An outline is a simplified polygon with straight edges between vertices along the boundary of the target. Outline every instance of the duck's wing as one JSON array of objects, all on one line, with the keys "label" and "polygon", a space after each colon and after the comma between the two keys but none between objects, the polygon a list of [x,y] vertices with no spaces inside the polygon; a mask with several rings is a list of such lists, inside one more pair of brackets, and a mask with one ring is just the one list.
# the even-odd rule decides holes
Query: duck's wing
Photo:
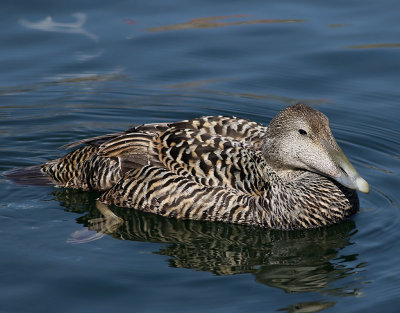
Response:
[{"label": "duck's wing", "polygon": [[[123,134],[97,145],[90,145],[89,150],[93,151],[92,156],[82,164],[83,168],[78,175],[85,181],[93,182],[87,187],[77,184],[73,181],[68,187],[76,186],[80,189],[89,189],[104,190],[110,188],[110,184],[130,170],[147,165],[166,167],[173,172],[196,180],[206,186],[226,186],[252,194],[258,194],[263,191],[265,182],[263,175],[264,160],[260,152],[255,149],[252,142],[235,140],[230,136],[225,137],[218,134],[210,135],[209,128],[191,129],[184,128],[182,124],[163,125],[157,124],[151,125],[147,124],[131,130],[138,131]],[[98,186],[96,182],[109,180],[109,184],[102,183],[108,188]],[[77,159],[71,155],[66,160]],[[190,125],[197,125],[196,121]],[[75,168],[80,167],[75,164]]]},{"label": "duck's wing", "polygon": [[[77,149],[63,157],[46,163],[42,166],[42,170],[54,180],[57,185],[76,189],[104,191],[109,189],[122,178],[128,171],[148,165],[166,167],[175,173],[189,177],[206,186],[227,186],[251,194],[260,194],[264,189],[265,179],[262,174],[264,163],[260,152],[255,149],[252,141],[238,141],[229,136],[225,137],[218,134],[210,135],[210,128],[190,129],[184,128],[183,124],[174,125],[158,124],[151,125],[147,124],[129,130],[129,132],[119,133],[96,137],[82,141],[88,145]],[[222,129],[222,133],[227,133],[226,129]],[[196,120],[190,125],[197,125]]]},{"label": "duck's wing", "polygon": [[267,180],[264,174],[266,163],[260,151],[255,151],[253,145],[226,137],[219,135],[211,135],[203,130],[185,129],[179,129],[171,128],[164,132],[155,140],[156,144],[155,148],[158,152],[158,159],[164,167],[177,174],[192,179],[205,186],[219,186],[231,188],[246,193],[254,195],[259,195],[264,191]]}]

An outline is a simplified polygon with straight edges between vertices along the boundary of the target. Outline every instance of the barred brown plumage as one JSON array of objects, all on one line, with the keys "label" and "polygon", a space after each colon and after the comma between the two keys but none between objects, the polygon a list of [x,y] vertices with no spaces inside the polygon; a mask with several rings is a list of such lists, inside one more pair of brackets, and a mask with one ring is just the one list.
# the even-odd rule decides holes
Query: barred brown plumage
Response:
[{"label": "barred brown plumage", "polygon": [[58,186],[102,193],[99,200],[105,204],[132,208],[174,218],[235,223],[281,229],[315,228],[338,222],[358,211],[358,198],[354,188],[367,193],[369,186],[359,175],[340,149],[331,133],[328,120],[322,113],[303,104],[296,104],[280,112],[267,127],[251,121],[234,117],[210,116],[173,123],[145,124],[133,127],[123,132],[86,139],[67,145],[68,148],[84,145],[63,157],[46,163],[40,166],[17,170],[6,174],[9,178],[25,183],[50,182]]}]

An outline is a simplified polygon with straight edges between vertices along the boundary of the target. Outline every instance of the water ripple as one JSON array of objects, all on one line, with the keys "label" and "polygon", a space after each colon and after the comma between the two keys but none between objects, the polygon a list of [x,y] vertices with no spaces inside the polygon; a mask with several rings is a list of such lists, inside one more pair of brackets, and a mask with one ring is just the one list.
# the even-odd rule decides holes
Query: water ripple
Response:
[{"label": "water ripple", "polygon": [[400,43],[382,43],[378,44],[370,44],[358,45],[348,46],[344,48],[357,49],[367,49],[386,48],[398,48],[400,47]]},{"label": "water ripple", "polygon": [[193,19],[187,22],[169,25],[156,27],[147,28],[147,32],[158,32],[176,30],[190,29],[215,28],[231,26],[235,26],[255,24],[265,24],[288,23],[301,23],[306,21],[302,19],[254,19],[243,21],[221,22],[219,21],[230,19],[245,18],[250,16],[248,15],[234,15],[232,16],[203,17]]}]

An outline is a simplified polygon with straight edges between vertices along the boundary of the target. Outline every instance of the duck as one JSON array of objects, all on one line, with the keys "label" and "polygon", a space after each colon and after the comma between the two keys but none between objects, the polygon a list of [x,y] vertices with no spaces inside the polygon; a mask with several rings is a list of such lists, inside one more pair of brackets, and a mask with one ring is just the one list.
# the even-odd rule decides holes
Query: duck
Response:
[{"label": "duck", "polygon": [[359,174],[338,145],[332,133],[328,118],[320,111],[301,103],[283,108],[270,122],[268,126],[246,119],[229,116],[208,116],[176,122],[142,124],[117,133],[106,134],[77,141],[62,147],[73,150],[62,157],[39,165],[18,169],[5,173],[8,178],[22,184],[47,185],[101,193],[98,200],[102,205],[123,207],[148,212],[170,218],[229,223],[273,229],[288,230],[317,228],[339,223],[356,213],[360,207],[357,191],[369,193],[369,185]]}]

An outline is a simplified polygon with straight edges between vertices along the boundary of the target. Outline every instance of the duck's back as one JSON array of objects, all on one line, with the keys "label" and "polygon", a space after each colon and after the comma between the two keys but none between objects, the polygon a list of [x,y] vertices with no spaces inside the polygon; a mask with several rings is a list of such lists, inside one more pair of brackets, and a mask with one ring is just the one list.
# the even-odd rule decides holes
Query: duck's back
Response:
[{"label": "duck's back", "polygon": [[227,117],[215,116],[173,123],[147,124],[133,127],[124,132],[95,137],[78,141],[65,147],[69,148],[84,144],[84,145],[61,158],[46,163],[41,166],[41,171],[50,177],[55,185],[84,190],[105,191],[111,188],[129,172],[136,169],[140,169],[144,166],[154,166],[167,169],[173,173],[190,179],[205,186],[222,186],[231,188],[251,194],[258,194],[262,191],[264,183],[261,174],[263,164],[260,153],[262,137],[265,133],[266,127],[250,121],[233,117]]}]

